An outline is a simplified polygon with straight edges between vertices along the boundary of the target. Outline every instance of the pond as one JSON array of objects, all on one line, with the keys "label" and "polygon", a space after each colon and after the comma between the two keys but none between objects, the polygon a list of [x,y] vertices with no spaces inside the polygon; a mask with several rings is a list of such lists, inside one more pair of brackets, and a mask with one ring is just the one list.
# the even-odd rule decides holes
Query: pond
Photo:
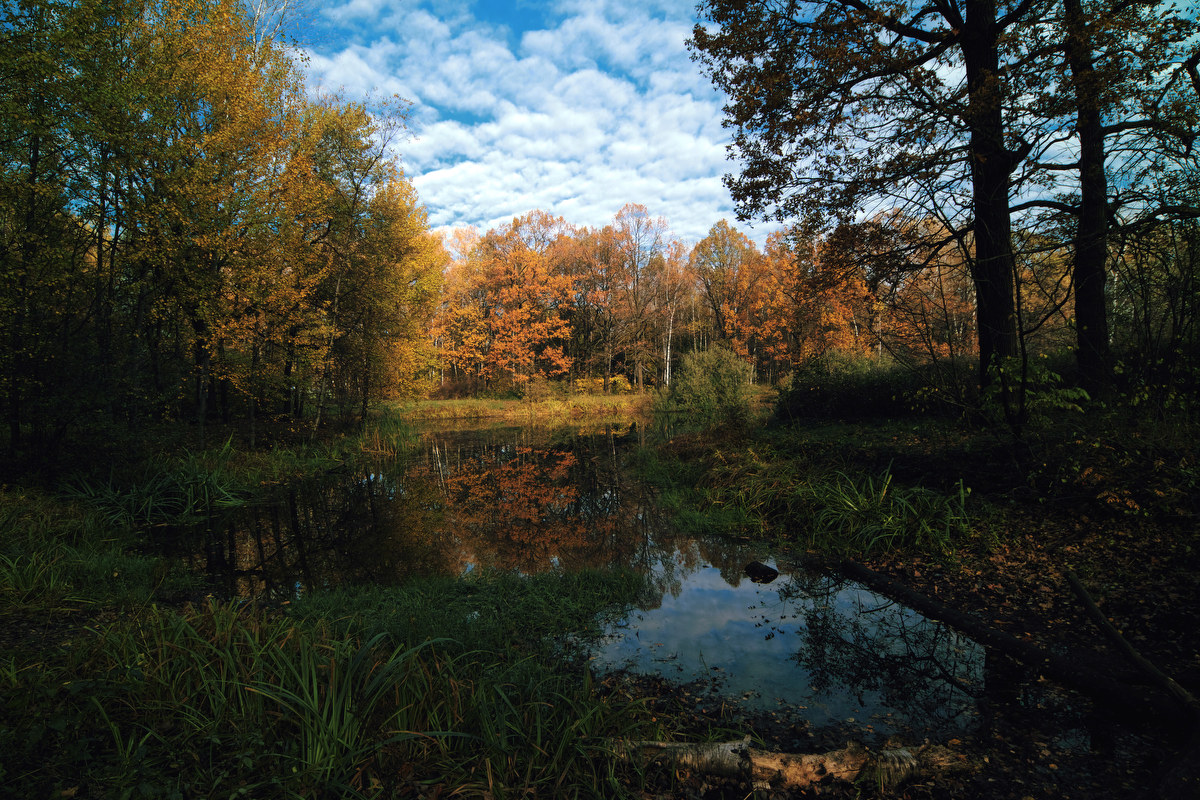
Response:
[{"label": "pond", "polygon": [[[640,437],[637,427],[547,431],[526,428],[426,429],[412,447],[361,470],[323,476],[281,489],[269,502],[240,510],[182,538],[179,554],[234,596],[288,599],[306,591],[343,584],[396,584],[421,574],[465,575],[479,569],[525,573],[622,565],[644,573],[653,589],[643,604],[609,625],[592,652],[593,670],[655,676],[700,687],[715,700],[758,712],[785,709],[815,727],[838,726],[881,735],[943,736],[976,726],[986,667],[984,649],[946,627],[843,578],[775,559],[768,546],[728,538],[682,536],[656,507],[653,491],[636,480],[627,466]],[[772,567],[753,581],[745,571],[751,561]]]}]

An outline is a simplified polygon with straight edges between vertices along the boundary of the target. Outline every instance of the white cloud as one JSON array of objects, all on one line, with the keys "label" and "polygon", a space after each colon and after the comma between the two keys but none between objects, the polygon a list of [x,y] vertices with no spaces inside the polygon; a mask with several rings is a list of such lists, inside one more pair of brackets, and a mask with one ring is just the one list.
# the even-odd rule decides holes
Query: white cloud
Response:
[{"label": "white cloud", "polygon": [[[436,228],[472,224],[484,231],[538,207],[577,225],[606,225],[626,202],[644,203],[653,215],[666,217],[676,237],[698,241],[719,218],[733,218],[732,204],[719,176],[728,169],[719,98],[690,59],[684,43],[691,30],[690,8],[671,2],[564,2],[548,7],[544,29],[518,31],[470,17],[471,4],[449,0],[397,8],[375,0],[355,0],[325,12],[342,37],[310,52],[312,81],[328,88],[345,87],[347,92],[397,93],[413,102],[412,139],[401,144],[403,159]],[[761,243],[765,230],[750,232]]]}]

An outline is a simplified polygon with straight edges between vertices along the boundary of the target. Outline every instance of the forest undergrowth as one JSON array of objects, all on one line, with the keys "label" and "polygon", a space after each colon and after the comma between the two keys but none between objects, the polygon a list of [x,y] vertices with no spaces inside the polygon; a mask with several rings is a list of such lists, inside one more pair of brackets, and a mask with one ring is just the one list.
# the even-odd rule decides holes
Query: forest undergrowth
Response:
[{"label": "forest undergrowth", "polygon": [[[1042,416],[1021,430],[933,414],[890,414],[817,392],[809,401],[821,406],[819,414],[798,414],[785,391],[775,420],[763,427],[719,426],[706,432],[677,432],[660,448],[640,454],[642,474],[658,486],[662,501],[689,530],[771,541],[794,559],[835,568],[848,558],[989,626],[1138,687],[1149,680],[1090,623],[1067,575],[1076,575],[1130,645],[1194,695],[1200,692],[1200,637],[1195,626],[1197,573],[1200,568],[1200,455],[1195,418],[1184,408],[1154,412],[1123,399]],[[1041,678],[1035,668],[1014,662],[1006,668],[1023,688],[992,710],[983,729],[954,742],[973,767],[967,774],[911,783],[892,797],[1157,797],[1165,773],[1197,755],[1175,731],[1147,711],[1140,720],[1116,720],[1111,708]],[[764,718],[759,732],[785,749],[794,737],[789,725]]]}]

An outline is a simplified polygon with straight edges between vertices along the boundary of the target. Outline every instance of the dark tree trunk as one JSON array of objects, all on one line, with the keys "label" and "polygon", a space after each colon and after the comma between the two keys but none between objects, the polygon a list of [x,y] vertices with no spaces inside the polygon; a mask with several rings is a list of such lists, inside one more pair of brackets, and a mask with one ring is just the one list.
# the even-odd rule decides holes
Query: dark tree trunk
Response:
[{"label": "dark tree trunk", "polygon": [[1015,286],[1015,263],[1012,246],[1008,181],[1017,158],[1005,147],[1002,111],[1002,87],[998,72],[998,41],[1000,32],[994,0],[967,3],[966,25],[961,41],[968,86],[969,106],[965,115],[970,137],[969,145],[974,213],[975,257],[973,276],[976,292],[981,386],[989,383],[989,370],[1003,360],[1017,354],[1017,331],[1014,296]]},{"label": "dark tree trunk", "polygon": [[1109,336],[1105,293],[1108,225],[1104,135],[1098,95],[1099,91],[1085,18],[1080,0],[1064,0],[1066,29],[1066,53],[1073,80],[1077,114],[1077,134],[1079,138],[1080,205],[1074,247],[1074,284],[1078,366],[1086,386],[1093,391],[1107,385],[1110,377]]}]

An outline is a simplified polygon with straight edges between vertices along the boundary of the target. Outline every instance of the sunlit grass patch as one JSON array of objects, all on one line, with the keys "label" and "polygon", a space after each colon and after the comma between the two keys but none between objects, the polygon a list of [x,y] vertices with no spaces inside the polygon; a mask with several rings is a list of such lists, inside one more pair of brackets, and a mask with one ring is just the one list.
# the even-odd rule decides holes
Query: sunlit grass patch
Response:
[{"label": "sunlit grass patch", "polygon": [[548,398],[535,401],[509,399],[505,400],[480,398],[417,401],[397,406],[393,412],[410,419],[450,421],[467,420],[492,420],[541,425],[568,424],[574,421],[608,418],[626,421],[643,417],[648,411],[649,395],[600,395],[582,394],[559,398]]}]

